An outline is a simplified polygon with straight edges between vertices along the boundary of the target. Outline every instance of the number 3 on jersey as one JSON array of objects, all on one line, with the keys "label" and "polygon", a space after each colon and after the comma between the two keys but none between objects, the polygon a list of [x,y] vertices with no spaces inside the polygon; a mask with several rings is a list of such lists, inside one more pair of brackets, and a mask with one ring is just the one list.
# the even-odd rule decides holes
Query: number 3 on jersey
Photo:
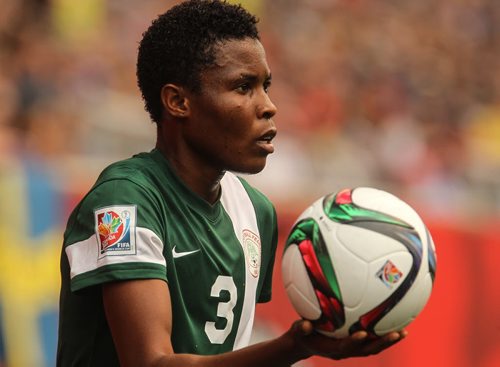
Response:
[{"label": "number 3 on jersey", "polygon": [[205,332],[212,344],[223,344],[226,339],[232,330],[234,319],[234,315],[233,310],[237,302],[237,289],[232,277],[219,275],[211,288],[211,296],[219,298],[222,291],[226,291],[229,292],[229,300],[226,302],[219,302],[217,309],[217,316],[227,320],[225,327],[221,329],[217,329],[214,321],[207,321],[205,325]]}]

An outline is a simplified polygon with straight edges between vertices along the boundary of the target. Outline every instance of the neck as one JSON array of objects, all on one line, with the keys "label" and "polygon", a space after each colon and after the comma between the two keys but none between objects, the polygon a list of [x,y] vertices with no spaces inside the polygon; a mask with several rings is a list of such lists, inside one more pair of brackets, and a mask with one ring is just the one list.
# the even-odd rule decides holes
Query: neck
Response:
[{"label": "neck", "polygon": [[219,171],[202,161],[194,157],[179,144],[173,143],[179,139],[171,139],[167,141],[161,137],[161,129],[158,127],[158,135],[156,147],[165,157],[169,161],[170,165],[177,175],[184,183],[188,187],[195,193],[210,204],[214,204],[220,197],[220,182],[226,171]]}]

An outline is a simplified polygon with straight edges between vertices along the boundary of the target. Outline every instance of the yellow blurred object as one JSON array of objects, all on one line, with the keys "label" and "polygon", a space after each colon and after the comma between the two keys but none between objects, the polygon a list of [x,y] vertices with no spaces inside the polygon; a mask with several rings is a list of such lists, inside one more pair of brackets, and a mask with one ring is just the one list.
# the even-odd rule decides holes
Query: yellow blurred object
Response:
[{"label": "yellow blurred object", "polygon": [[[2,300],[2,319],[4,323],[4,329],[7,354],[7,366],[12,367],[41,366],[43,358],[42,342],[37,320],[42,312],[55,309],[57,302],[60,284],[59,267],[60,242],[61,230],[54,230],[40,238],[36,239],[36,246],[28,243],[34,241],[19,235],[18,231],[7,230],[0,228],[0,251],[2,255],[0,259],[0,296]],[[26,353],[26,346],[29,346],[29,353]]]},{"label": "yellow blurred object", "polygon": [[88,39],[97,34],[102,34],[102,27],[104,23],[106,10],[104,0],[54,0],[52,7],[52,14],[55,27],[62,38],[71,41]]},{"label": "yellow blurred object", "polygon": [[41,329],[40,320],[45,313],[54,313],[57,309],[60,283],[59,262],[63,229],[57,223],[42,235],[34,237],[28,234],[29,209],[25,177],[19,161],[13,160],[4,162],[0,167],[0,306],[1,318],[7,360],[5,366],[12,367],[50,367],[44,362],[47,352],[44,348],[44,334]]},{"label": "yellow blurred object", "polygon": [[500,106],[494,106],[485,108],[478,112],[474,118],[468,132],[468,135],[474,150],[490,162],[495,162],[500,164]]}]

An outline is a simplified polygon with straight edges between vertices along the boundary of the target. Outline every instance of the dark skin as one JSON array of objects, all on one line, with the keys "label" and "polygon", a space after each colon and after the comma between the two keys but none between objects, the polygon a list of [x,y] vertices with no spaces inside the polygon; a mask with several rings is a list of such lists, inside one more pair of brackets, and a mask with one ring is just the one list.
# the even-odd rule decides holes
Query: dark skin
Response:
[{"label": "dark skin", "polygon": [[[228,40],[216,47],[216,64],[201,73],[201,92],[194,93],[180,85],[166,84],[161,91],[165,117],[158,127],[157,147],[166,157],[177,174],[191,190],[210,203],[216,202],[220,193],[220,180],[227,170],[256,174],[264,168],[268,154],[273,153],[272,139],[277,132],[272,118],[277,111],[267,92],[271,78],[263,47],[257,39]],[[170,340],[173,318],[168,284],[161,280],[151,279],[108,283],[103,286],[103,300],[107,318],[122,367],[233,366],[289,366],[300,360],[315,355],[336,359],[376,354],[395,344],[406,336],[406,331],[390,333],[380,338],[372,339],[363,330],[343,339],[329,338],[314,332],[311,322],[304,320],[296,321],[287,332],[278,338],[235,351],[211,356],[174,353]]]},{"label": "dark skin", "polygon": [[[159,126],[157,145],[186,184],[207,201],[211,203],[217,201],[219,190],[219,182],[226,170],[249,173],[258,173],[264,168],[267,156],[272,149],[272,143],[264,140],[271,140],[277,132],[272,118],[277,112],[267,93],[271,78],[270,71],[265,61],[265,54],[261,43],[247,42],[228,42],[224,48],[228,52],[218,56],[214,66],[204,71],[201,76],[202,92],[194,93],[180,86],[168,84],[163,87],[162,99],[165,109],[165,122]],[[245,47],[236,47],[242,43]]]}]

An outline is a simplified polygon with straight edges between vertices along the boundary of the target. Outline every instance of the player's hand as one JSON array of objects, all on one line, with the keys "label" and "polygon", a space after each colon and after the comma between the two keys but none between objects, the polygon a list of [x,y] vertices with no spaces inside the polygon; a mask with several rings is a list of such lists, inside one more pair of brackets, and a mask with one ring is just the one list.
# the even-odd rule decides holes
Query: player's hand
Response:
[{"label": "player's hand", "polygon": [[353,357],[367,356],[377,354],[397,343],[407,336],[407,331],[405,330],[398,332],[392,332],[380,337],[375,338],[369,337],[367,332],[360,331],[342,339],[327,337],[315,331],[311,322],[306,320],[301,320],[294,323],[290,331],[292,334],[299,348],[302,348],[304,354],[311,356],[317,355],[337,360]]}]

